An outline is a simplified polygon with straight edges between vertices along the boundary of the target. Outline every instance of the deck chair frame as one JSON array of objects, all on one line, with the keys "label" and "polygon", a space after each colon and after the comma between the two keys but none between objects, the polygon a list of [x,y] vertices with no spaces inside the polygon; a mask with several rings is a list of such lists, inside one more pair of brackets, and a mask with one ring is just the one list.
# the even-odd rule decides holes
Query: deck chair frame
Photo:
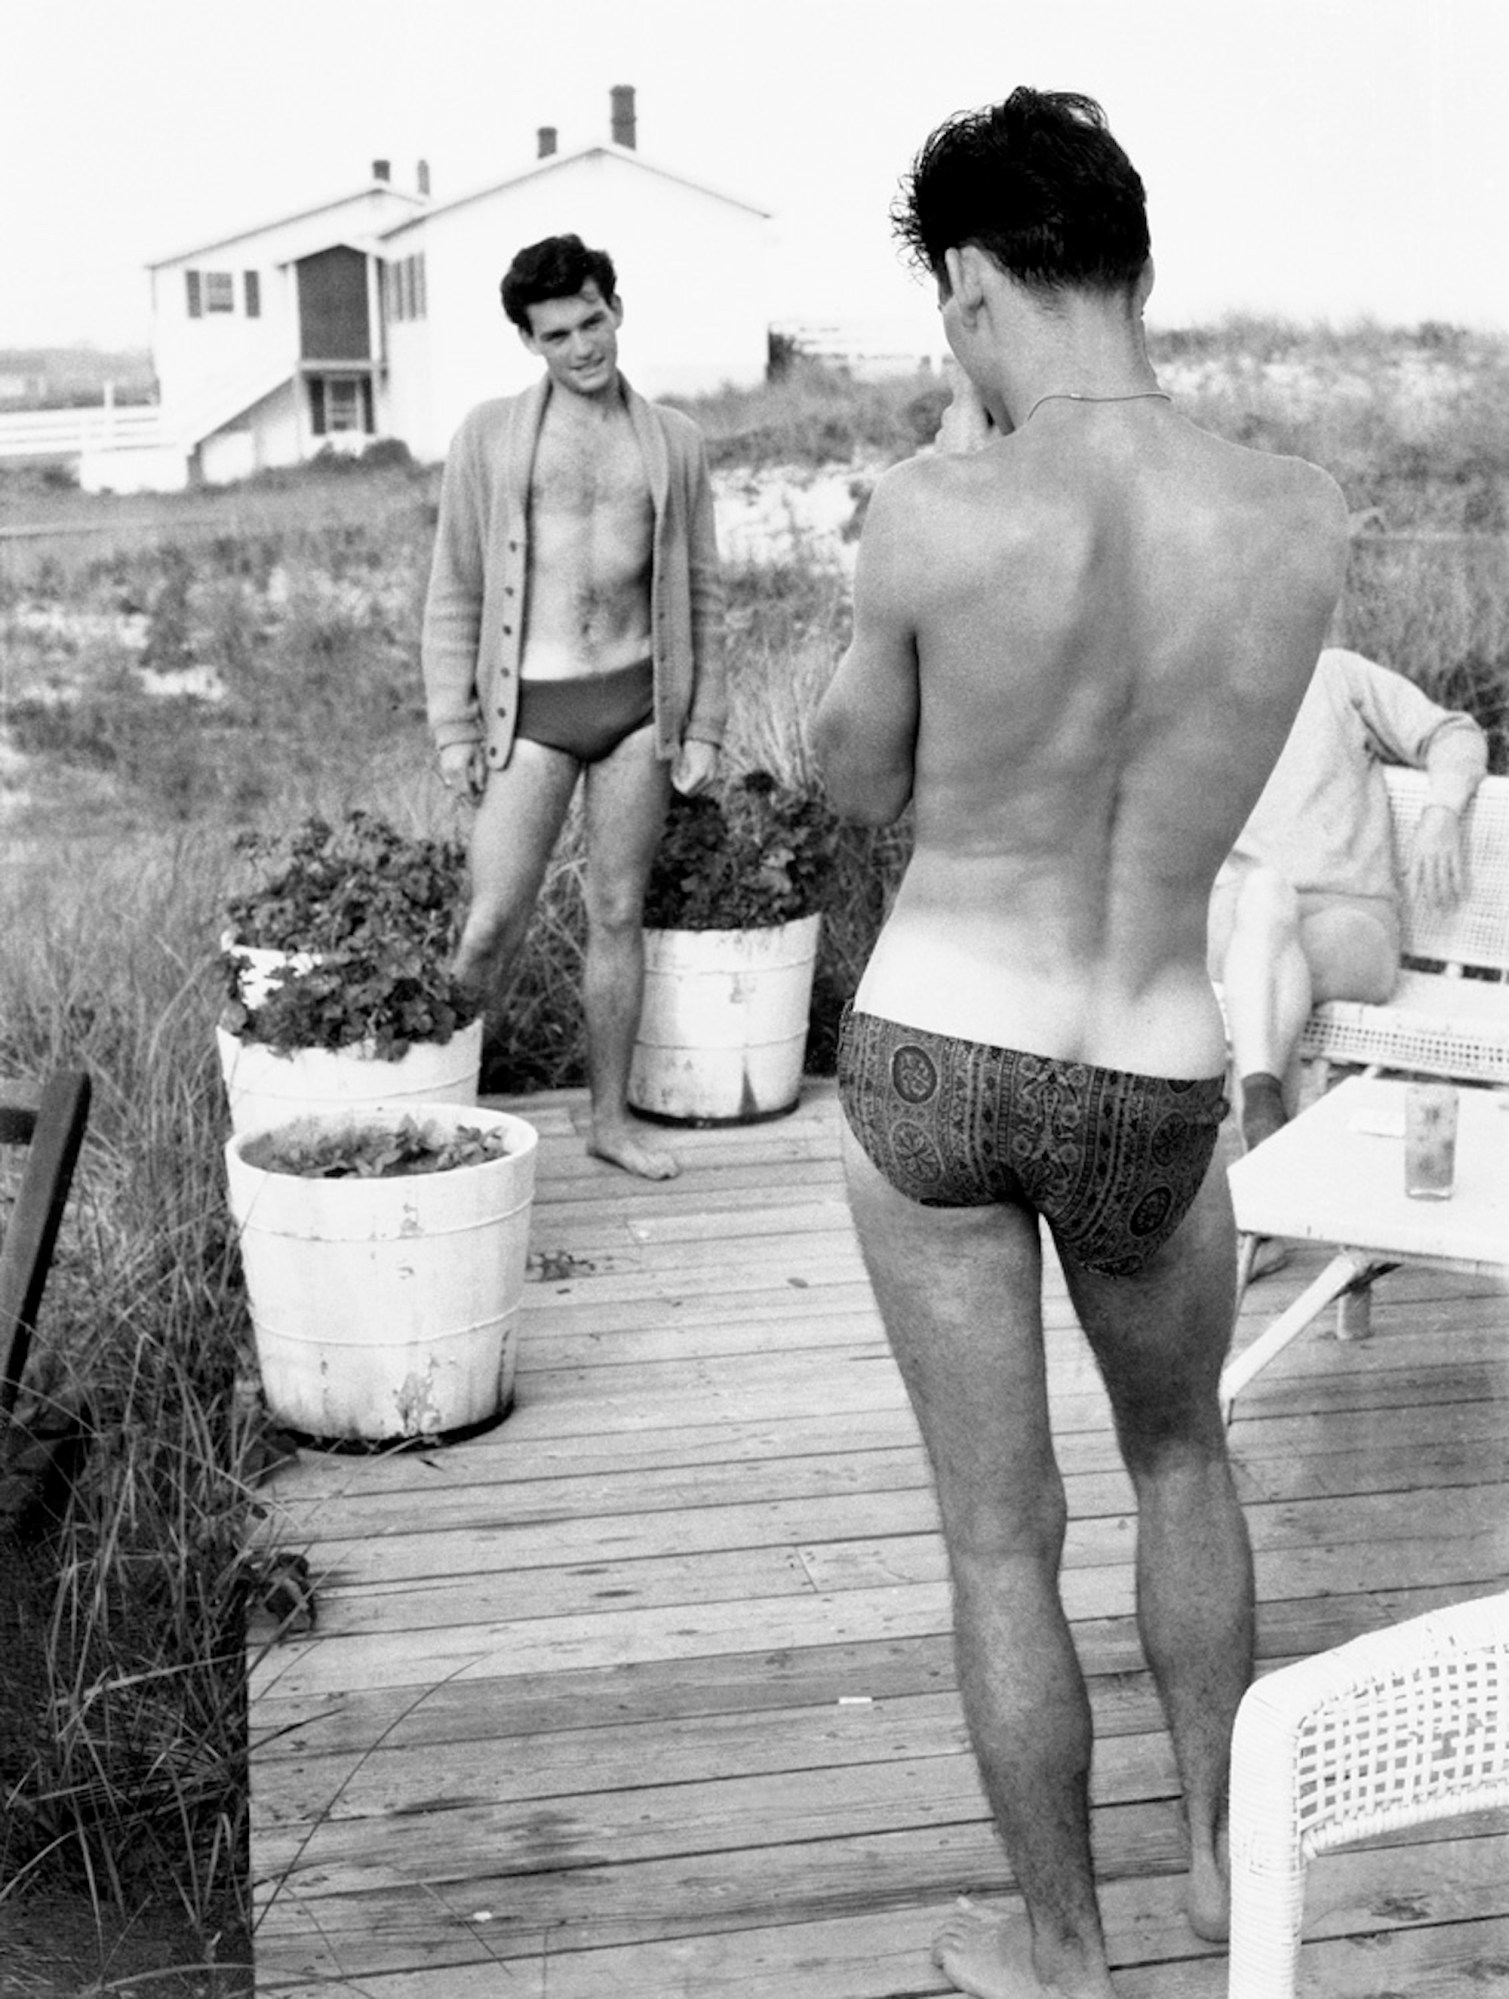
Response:
[{"label": "deck chair frame", "polygon": [[87,1123],[91,1086],[87,1072],[62,1070],[40,1087],[0,1081],[0,1143],[27,1146],[28,1152],[14,1206],[0,1250],[0,1435],[12,1420],[66,1202]]}]

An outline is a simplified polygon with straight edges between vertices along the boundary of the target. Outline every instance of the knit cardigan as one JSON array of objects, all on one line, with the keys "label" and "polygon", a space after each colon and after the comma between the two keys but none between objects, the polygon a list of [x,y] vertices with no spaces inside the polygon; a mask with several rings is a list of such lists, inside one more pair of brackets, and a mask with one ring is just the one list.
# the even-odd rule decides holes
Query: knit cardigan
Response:
[{"label": "knit cardigan", "polygon": [[[422,634],[422,667],[429,724],[438,750],[457,743],[483,743],[490,768],[508,764],[515,735],[528,577],[530,477],[550,388],[548,375],[522,395],[481,403],[464,419],[447,456]],[[720,743],[728,713],[722,599],[712,496],[701,432],[681,413],[647,402],[623,382],[626,403],[648,476],[653,505],[651,624],[656,752],[671,760],[686,737]]]}]

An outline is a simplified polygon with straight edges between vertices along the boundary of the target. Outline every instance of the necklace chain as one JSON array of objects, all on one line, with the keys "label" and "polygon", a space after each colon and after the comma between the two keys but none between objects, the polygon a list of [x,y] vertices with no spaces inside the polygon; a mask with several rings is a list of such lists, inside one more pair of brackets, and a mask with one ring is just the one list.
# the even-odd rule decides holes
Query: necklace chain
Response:
[{"label": "necklace chain", "polygon": [[1050,392],[1038,398],[1030,408],[1020,427],[1024,426],[1044,403],[1054,400],[1065,400],[1082,403],[1116,403],[1147,399],[1159,399],[1172,402],[1170,393],[1159,389],[1115,395],[1097,395],[1081,392]]}]

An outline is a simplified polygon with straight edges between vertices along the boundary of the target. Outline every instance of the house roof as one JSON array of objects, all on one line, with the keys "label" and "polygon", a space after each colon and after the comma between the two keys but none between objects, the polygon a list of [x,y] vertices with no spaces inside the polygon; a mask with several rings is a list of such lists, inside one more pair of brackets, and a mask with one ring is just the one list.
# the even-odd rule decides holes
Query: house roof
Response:
[{"label": "house roof", "polygon": [[691,176],[649,160],[636,148],[628,148],[612,142],[599,142],[536,160],[526,169],[442,203],[429,203],[421,213],[395,222],[378,232],[384,240],[445,213],[549,175],[593,156],[611,157],[648,174],[690,188],[761,219],[769,219],[771,212]]},{"label": "house roof", "polygon": [[[423,198],[394,186],[388,181],[375,179],[341,196],[240,229],[192,246],[172,255],[153,260],[145,267],[150,270],[168,267],[194,257],[198,257],[277,228],[304,221],[324,213],[344,207],[373,193],[380,193],[424,211],[429,205]],[[349,240],[343,237],[331,240]]]},{"label": "house roof", "polygon": [[276,260],[275,268],[282,268],[306,262],[335,248],[346,248],[364,256],[380,256],[381,242],[378,236],[341,233],[323,240],[315,247],[287,255]]}]

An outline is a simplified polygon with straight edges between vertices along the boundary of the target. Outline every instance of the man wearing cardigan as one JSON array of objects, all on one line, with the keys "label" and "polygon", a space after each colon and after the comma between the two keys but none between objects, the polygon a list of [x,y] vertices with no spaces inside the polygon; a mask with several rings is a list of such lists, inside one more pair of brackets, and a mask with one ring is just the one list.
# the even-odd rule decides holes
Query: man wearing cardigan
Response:
[{"label": "man wearing cardigan", "polygon": [[485,999],[519,949],[579,776],[583,780],[588,931],[584,984],[594,1154],[647,1178],[673,1177],[675,1158],[646,1144],[627,1108],[627,1081],[643,992],[642,903],[672,784],[685,793],[705,789],[715,772],[727,707],[721,627],[722,603],[712,498],[702,437],[690,419],[641,398],[618,371],[617,332],[623,316],[611,258],[566,234],[521,249],[501,284],[504,309],[546,372],[525,394],[478,405],[462,423],[447,458],[421,645],[427,710],[445,784],[475,802],[471,849],[472,894],[455,966],[458,978]]}]

